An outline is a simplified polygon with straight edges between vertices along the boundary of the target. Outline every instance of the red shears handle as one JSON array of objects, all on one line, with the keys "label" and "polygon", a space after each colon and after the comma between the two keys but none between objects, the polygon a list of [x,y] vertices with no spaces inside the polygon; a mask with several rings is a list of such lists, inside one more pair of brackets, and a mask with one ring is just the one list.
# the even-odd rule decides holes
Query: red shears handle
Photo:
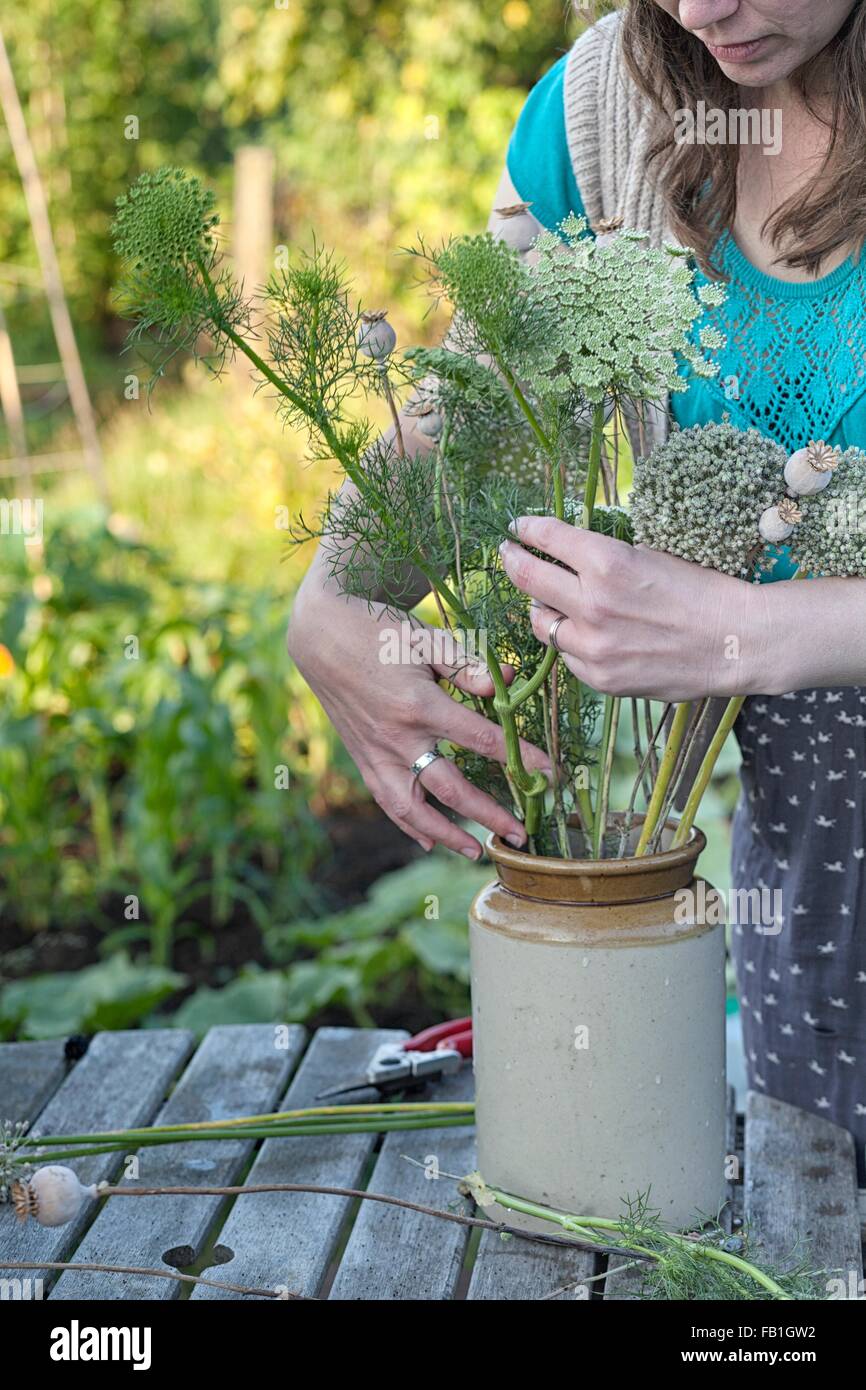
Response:
[{"label": "red shears handle", "polygon": [[472,1018],[468,1017],[462,1019],[454,1020],[430,1027],[404,1042],[404,1049],[418,1051],[433,1051],[443,1047],[457,1051],[465,1058],[472,1057]]}]

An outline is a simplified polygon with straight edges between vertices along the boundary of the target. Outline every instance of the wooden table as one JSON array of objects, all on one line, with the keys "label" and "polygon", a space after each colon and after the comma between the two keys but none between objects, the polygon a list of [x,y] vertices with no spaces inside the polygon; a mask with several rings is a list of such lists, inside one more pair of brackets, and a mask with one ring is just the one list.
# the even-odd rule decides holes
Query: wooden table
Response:
[{"label": "wooden table", "polygon": [[[52,1229],[17,1222],[10,1206],[0,1207],[0,1261],[43,1261],[189,1269],[208,1278],[263,1290],[283,1288],[308,1296],[339,1300],[635,1298],[636,1273],[607,1274],[605,1256],[509,1239],[400,1208],[318,1194],[270,1193],[237,1198],[216,1196],[121,1198],[86,1205],[76,1223]],[[214,1027],[200,1044],[182,1029],[105,1032],[94,1037],[84,1058],[67,1063],[62,1041],[0,1045],[0,1118],[27,1119],[37,1133],[77,1133],[181,1121],[209,1120],[309,1105],[323,1088],[360,1071],[379,1042],[407,1036],[394,1031],[322,1028],[311,1038],[299,1025]],[[846,1130],[754,1092],[742,1118],[729,1106],[729,1151],[738,1155],[741,1180],[730,1185],[732,1219],[746,1221],[765,1258],[783,1262],[798,1234],[814,1267],[837,1270],[855,1291],[864,1271],[853,1143]],[[452,1129],[275,1139],[256,1146],[246,1141],[152,1147],[141,1152],[137,1183],[143,1187],[291,1182],[367,1188],[450,1211],[471,1210],[451,1179],[430,1180],[423,1165],[431,1155],[443,1174],[463,1175],[475,1167],[473,1129]],[[43,1270],[44,1296],[54,1300],[240,1299],[251,1295],[145,1275]],[[122,1180],[123,1156],[108,1154],[76,1162],[82,1181]],[[430,1099],[469,1099],[473,1089],[469,1066],[428,1093]],[[16,1273],[0,1267],[0,1279]]]}]

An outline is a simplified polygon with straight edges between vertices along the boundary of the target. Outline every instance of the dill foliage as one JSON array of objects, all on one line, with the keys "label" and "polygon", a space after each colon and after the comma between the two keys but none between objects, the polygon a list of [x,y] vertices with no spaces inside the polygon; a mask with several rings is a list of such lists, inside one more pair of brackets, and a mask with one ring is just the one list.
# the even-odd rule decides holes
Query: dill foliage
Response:
[{"label": "dill foliage", "polygon": [[[618,1238],[625,1251],[636,1248],[651,1254],[652,1258],[641,1266],[637,1292],[641,1299],[675,1301],[758,1301],[773,1297],[748,1270],[767,1276],[785,1296],[794,1299],[825,1298],[825,1272],[811,1270],[805,1258],[796,1257],[795,1251],[781,1269],[760,1257],[760,1245],[754,1257],[750,1250],[750,1233],[746,1227],[734,1235],[729,1234],[718,1220],[704,1221],[686,1240],[665,1228],[659,1212],[651,1208],[648,1193],[624,1202],[625,1211],[618,1223]],[[706,1256],[709,1250],[739,1257],[745,1268]]]}]

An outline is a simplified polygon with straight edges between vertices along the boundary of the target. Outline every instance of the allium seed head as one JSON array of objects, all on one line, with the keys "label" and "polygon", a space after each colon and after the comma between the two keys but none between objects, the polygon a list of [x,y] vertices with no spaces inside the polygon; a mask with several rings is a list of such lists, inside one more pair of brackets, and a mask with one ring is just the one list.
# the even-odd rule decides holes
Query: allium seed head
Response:
[{"label": "allium seed head", "polygon": [[751,557],[763,541],[758,525],[764,512],[777,505],[784,486],[783,472],[787,456],[783,449],[753,429],[741,431],[726,423],[713,423],[676,432],[662,445],[636,464],[631,504],[635,541],[737,577],[749,577]]},{"label": "allium seed head", "polygon": [[791,540],[792,557],[806,572],[819,576],[866,578],[866,453],[856,448],[851,448],[838,456],[836,467],[831,473],[832,485],[819,493],[801,498],[802,518]]}]

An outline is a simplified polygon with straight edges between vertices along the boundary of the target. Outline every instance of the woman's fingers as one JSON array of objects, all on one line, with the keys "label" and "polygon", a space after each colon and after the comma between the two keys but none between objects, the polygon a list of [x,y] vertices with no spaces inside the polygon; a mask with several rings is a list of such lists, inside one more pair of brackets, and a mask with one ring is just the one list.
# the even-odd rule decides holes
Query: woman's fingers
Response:
[{"label": "woman's fingers", "polygon": [[[551,645],[550,636],[554,623],[563,618],[562,613],[535,600],[530,607],[530,621],[534,634],[543,645]],[[566,616],[556,629],[555,649],[564,654],[578,654],[577,632],[574,622]]]},{"label": "woman's fingers", "polygon": [[635,548],[623,541],[578,527],[549,516],[523,516],[516,519],[511,529],[514,536],[522,545],[541,551],[564,564],[573,572],[593,579],[605,577],[628,564]]},{"label": "woman's fingers", "polygon": [[[429,663],[436,675],[449,681],[461,691],[483,697],[494,695],[493,681],[486,661],[458,643],[452,635],[438,630],[431,630],[437,633],[435,656]],[[506,663],[501,668],[506,683],[510,683],[514,676],[514,668]]]},{"label": "woman's fingers", "polygon": [[499,549],[504,569],[515,587],[550,606],[562,611],[572,608],[577,609],[580,602],[580,581],[577,575],[568,570],[532,555],[520,545],[506,540]]},{"label": "woman's fingers", "polygon": [[472,820],[492,831],[516,847],[522,846],[527,839],[523,824],[491,797],[472,785],[449,759],[442,757],[431,764],[420,774],[418,780],[437,800],[462,816]]},{"label": "woman's fingers", "polygon": [[473,860],[480,858],[482,850],[477,840],[426,801],[424,789],[419,778],[414,777],[407,765],[406,772],[394,765],[380,769],[375,777],[368,783],[377,803],[397,825],[419,843],[428,842],[423,848],[431,849],[433,844],[438,843]]},{"label": "woman's fingers", "polygon": [[[504,733],[501,727],[466,705],[454,700],[437,687],[430,695],[429,718],[431,727],[437,730],[436,736],[447,739],[488,759],[506,763],[507,753]],[[548,753],[521,739],[520,746],[524,764],[530,770],[540,769],[548,773],[551,769]]]},{"label": "woman's fingers", "polygon": [[518,517],[509,528],[516,540],[533,549],[542,551],[565,564],[575,573],[579,572],[578,554],[581,543],[587,539],[592,540],[592,533],[583,531],[568,523],[551,516],[529,516]]}]

